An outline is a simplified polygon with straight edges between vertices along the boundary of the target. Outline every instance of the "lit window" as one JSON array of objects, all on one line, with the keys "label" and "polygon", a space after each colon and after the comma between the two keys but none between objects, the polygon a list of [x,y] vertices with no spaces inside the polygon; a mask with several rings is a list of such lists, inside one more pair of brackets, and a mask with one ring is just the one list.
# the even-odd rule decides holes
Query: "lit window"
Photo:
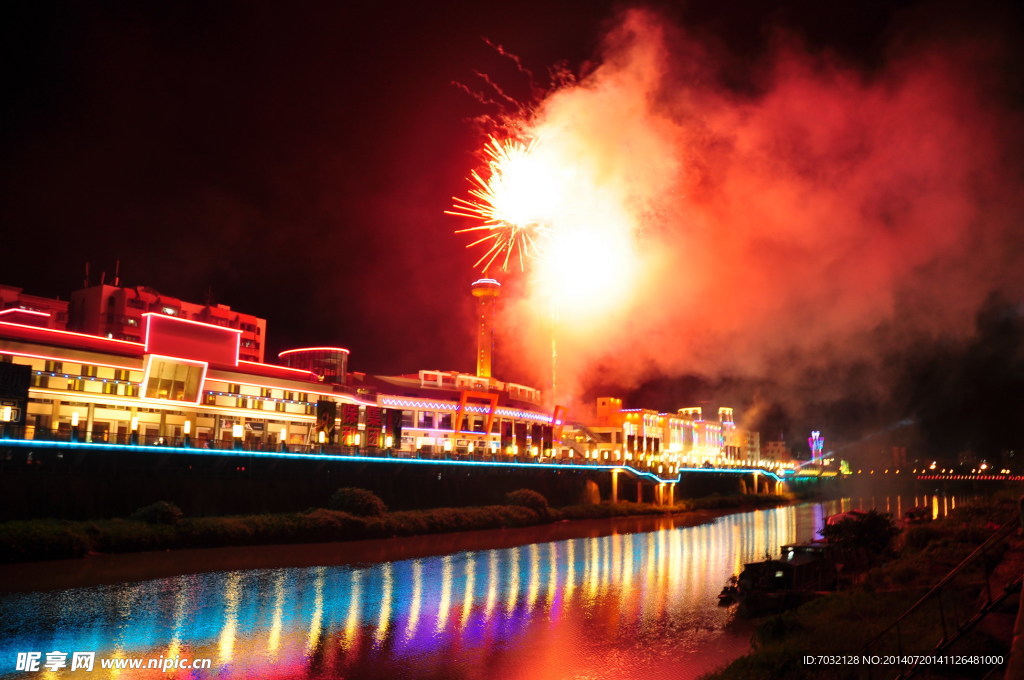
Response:
[{"label": "lit window", "polygon": [[206,365],[177,361],[163,358],[151,357],[148,368],[144,394],[146,398],[190,402],[194,403],[198,402],[200,389]]}]

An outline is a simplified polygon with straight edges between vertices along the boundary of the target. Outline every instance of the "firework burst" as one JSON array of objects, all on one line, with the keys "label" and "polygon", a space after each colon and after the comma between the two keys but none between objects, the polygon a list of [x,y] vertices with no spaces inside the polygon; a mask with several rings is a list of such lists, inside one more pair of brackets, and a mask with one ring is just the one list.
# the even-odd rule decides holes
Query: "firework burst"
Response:
[{"label": "firework burst", "polygon": [[549,224],[552,187],[535,155],[535,144],[510,139],[501,141],[491,137],[485,147],[488,163],[486,178],[475,171],[471,172],[469,198],[453,197],[453,208],[447,214],[475,219],[483,224],[456,230],[456,233],[483,232],[483,236],[469,244],[467,248],[483,245],[488,249],[474,265],[486,272],[497,263],[503,271],[508,271],[511,262],[518,261],[521,270],[525,270],[526,262],[538,257],[538,242]]}]

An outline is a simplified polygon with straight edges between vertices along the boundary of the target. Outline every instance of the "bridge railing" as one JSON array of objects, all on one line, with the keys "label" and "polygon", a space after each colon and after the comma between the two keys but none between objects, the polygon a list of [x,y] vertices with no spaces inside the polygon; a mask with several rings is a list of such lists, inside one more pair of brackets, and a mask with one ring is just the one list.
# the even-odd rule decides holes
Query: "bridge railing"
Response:
[{"label": "bridge railing", "polygon": [[[896,660],[895,668],[891,665],[884,670],[866,665],[855,670],[848,667],[840,678],[883,677],[905,680],[916,675],[930,656],[943,656],[956,641],[968,632],[986,615],[1008,597],[1020,592],[1021,578],[1006,584],[996,584],[993,580],[993,567],[998,561],[999,553],[1021,525],[1022,517],[1016,514],[1003,524],[934,586],[888,626],[865,644],[856,658],[888,658]],[[941,629],[940,640],[908,640],[908,631],[921,628],[924,622],[938,622]],[[969,592],[976,588],[980,591],[977,597],[964,597],[965,590]],[[978,567],[983,573],[979,584],[976,573]]]},{"label": "bridge railing", "polygon": [[[205,450],[209,451],[315,454],[384,458],[525,464],[551,464],[578,467],[619,467],[654,476],[661,481],[673,481],[662,476],[676,477],[678,473],[666,464],[642,460],[623,461],[590,455],[573,442],[565,442],[550,455],[534,455],[527,449],[514,454],[486,447],[474,448],[473,452],[461,447],[446,451],[440,447],[418,450],[370,446],[353,446],[334,444],[280,442],[276,436],[268,433],[263,437],[253,437],[250,432],[246,438],[214,439],[189,435],[176,436],[149,434],[143,431],[88,430],[81,427],[64,428],[50,430],[0,422],[0,447],[4,441],[37,442],[43,446],[46,442],[101,445],[105,447],[136,446]],[[729,463],[717,466],[706,463],[699,468],[703,472],[737,472],[738,464]],[[757,469],[762,472],[771,473],[768,469]]]}]

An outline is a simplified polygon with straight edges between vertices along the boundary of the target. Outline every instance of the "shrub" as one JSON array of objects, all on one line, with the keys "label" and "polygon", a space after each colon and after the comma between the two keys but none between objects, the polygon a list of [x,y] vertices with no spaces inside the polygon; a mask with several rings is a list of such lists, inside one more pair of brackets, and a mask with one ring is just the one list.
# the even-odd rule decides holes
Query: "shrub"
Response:
[{"label": "shrub", "polygon": [[331,497],[328,504],[329,509],[344,512],[360,517],[378,517],[387,512],[387,506],[377,495],[368,490],[351,487],[344,487],[338,489]]},{"label": "shrub", "polygon": [[823,538],[842,552],[851,553],[863,553],[870,557],[886,555],[891,551],[892,543],[899,531],[891,517],[873,509],[855,518],[847,518],[833,524],[828,524],[820,532]]},{"label": "shrub", "polygon": [[200,517],[183,521],[179,530],[179,543],[181,547],[215,547],[229,545],[248,545],[254,543],[253,529],[243,518],[233,517]]},{"label": "shrub", "polygon": [[30,520],[26,521],[11,521],[0,524],[0,562],[5,562],[82,557],[90,550],[90,540],[77,523],[59,520]]},{"label": "shrub", "polygon": [[939,527],[927,524],[921,525],[914,525],[907,528],[904,537],[904,544],[906,548],[913,550],[920,550],[924,548],[929,544],[943,536],[944,532]]},{"label": "shrub", "polygon": [[514,506],[525,507],[536,511],[539,513],[548,513],[548,501],[543,495],[535,491],[528,489],[520,489],[507,493],[504,498],[505,504]]},{"label": "shrub", "polygon": [[174,504],[167,501],[158,501],[138,509],[130,517],[130,519],[151,524],[175,525],[184,515],[180,508]]},{"label": "shrub", "polygon": [[93,550],[106,553],[139,551],[164,549],[173,546],[176,530],[171,524],[117,519],[92,521],[84,527],[90,538]]}]

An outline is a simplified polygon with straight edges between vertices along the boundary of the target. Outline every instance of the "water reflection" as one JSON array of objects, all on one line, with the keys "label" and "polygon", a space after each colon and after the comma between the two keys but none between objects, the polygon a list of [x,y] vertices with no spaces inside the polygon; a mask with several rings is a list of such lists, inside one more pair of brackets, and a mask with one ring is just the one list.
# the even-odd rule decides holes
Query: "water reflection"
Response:
[{"label": "water reflection", "polygon": [[[0,601],[0,676],[28,677],[14,671],[17,652],[93,651],[98,658],[209,658],[214,662],[211,671],[169,671],[169,677],[268,678],[529,678],[568,677],[606,678],[695,677],[746,651],[750,631],[734,624],[732,611],[716,607],[716,596],[725,579],[747,563],[777,552],[780,544],[815,537],[827,515],[860,507],[878,507],[899,516],[911,507],[928,506],[937,517],[956,506],[946,497],[890,497],[805,505],[723,517],[707,525],[463,553],[366,566],[216,572],[123,585],[7,596]],[[161,670],[122,672],[122,677],[165,677]],[[62,669],[48,677],[96,677],[91,673]]]}]

